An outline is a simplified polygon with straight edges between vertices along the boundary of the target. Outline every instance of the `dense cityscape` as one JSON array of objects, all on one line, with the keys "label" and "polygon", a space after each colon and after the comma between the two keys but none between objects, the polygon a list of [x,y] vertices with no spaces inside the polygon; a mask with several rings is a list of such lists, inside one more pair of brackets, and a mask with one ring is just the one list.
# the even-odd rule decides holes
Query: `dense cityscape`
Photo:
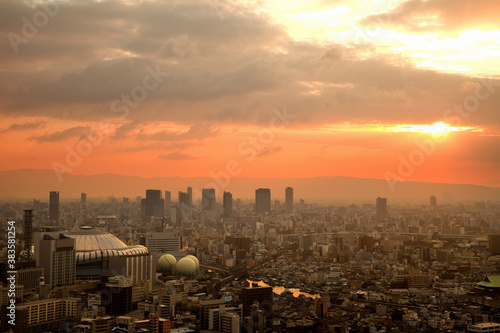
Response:
[{"label": "dense cityscape", "polygon": [[[10,313],[15,313],[15,332],[341,332],[494,332],[500,328],[500,223],[499,206],[490,202],[440,204],[434,195],[429,196],[427,205],[393,205],[384,198],[374,198],[373,202],[342,206],[310,203],[300,199],[291,187],[282,190],[284,201],[272,200],[270,189],[255,189],[255,200],[240,200],[225,191],[219,199],[214,188],[203,189],[200,200],[193,201],[193,190],[189,187],[174,199],[171,192],[152,189],[146,190],[145,197],[94,199],[82,192],[80,200],[65,200],[62,193],[51,191],[47,200],[39,198],[30,202],[2,203],[2,256],[1,269],[2,333],[13,329],[8,322]],[[7,234],[15,229],[15,247]],[[10,312],[12,298],[15,303],[15,312]]]},{"label": "dense cityscape", "polygon": [[500,0],[0,0],[0,297],[0,333],[463,333],[500,333]]}]

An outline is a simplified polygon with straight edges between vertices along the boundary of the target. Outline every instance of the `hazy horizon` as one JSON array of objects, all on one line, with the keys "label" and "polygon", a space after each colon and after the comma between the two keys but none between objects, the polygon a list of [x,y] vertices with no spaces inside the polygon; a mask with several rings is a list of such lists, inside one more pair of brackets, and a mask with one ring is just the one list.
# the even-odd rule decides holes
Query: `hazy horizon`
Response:
[{"label": "hazy horizon", "polygon": [[260,187],[271,189],[271,199],[284,200],[285,187],[293,187],[297,203],[300,198],[317,202],[342,202],[346,203],[359,202],[374,202],[376,197],[387,197],[392,202],[411,202],[427,204],[431,195],[435,195],[440,203],[451,203],[461,201],[500,201],[500,188],[466,184],[453,184],[418,182],[400,182],[390,183],[383,179],[347,177],[276,178],[224,177],[215,178],[205,177],[160,177],[144,178],[136,176],[126,176],[111,174],[89,175],[65,175],[61,183],[52,170],[15,170],[13,171],[0,171],[0,198],[12,198],[46,200],[50,191],[60,191],[61,199],[78,199],[81,192],[87,193],[88,198],[125,197],[132,199],[138,196],[144,196],[146,189],[168,190],[172,192],[172,201],[177,202],[177,191],[185,191],[188,186],[193,188],[193,197],[199,200],[201,188],[215,188],[217,198],[221,199],[223,191],[231,192],[234,198],[253,200],[255,196],[255,190]]}]

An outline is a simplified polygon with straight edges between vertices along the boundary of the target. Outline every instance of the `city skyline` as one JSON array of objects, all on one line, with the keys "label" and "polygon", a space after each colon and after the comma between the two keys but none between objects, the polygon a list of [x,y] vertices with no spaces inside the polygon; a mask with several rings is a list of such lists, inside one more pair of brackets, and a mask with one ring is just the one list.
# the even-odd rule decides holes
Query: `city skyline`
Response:
[{"label": "city skyline", "polygon": [[[179,1],[128,3],[123,1],[78,3],[71,1],[42,6],[36,1],[31,5],[10,0],[0,3],[3,38],[0,45],[2,65],[0,116],[1,153],[7,157],[0,170],[35,169],[54,170],[54,185],[69,175],[113,174],[146,177],[206,177],[226,171],[231,177],[290,178],[341,176],[427,182],[460,183],[500,186],[499,172],[499,85],[496,57],[500,35],[497,17],[499,2],[458,0],[449,11],[447,1],[367,1],[362,4],[347,0],[331,4],[319,0],[285,5],[277,0],[264,3],[240,2]],[[47,17],[47,22],[33,22],[32,17]]]},{"label": "city skyline", "polygon": [[114,333],[191,333],[486,332],[500,332],[500,18],[500,0],[259,0],[1,0],[0,11],[0,231],[0,332]]}]

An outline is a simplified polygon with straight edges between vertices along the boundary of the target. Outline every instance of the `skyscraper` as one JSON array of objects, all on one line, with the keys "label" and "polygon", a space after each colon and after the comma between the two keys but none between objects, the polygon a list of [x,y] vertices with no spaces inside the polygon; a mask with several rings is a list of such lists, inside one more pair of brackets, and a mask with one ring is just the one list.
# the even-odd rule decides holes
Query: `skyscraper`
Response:
[{"label": "skyscraper", "polygon": [[52,191],[50,192],[49,201],[49,212],[50,222],[52,225],[59,226],[60,213],[59,208],[59,192],[57,191]]},{"label": "skyscraper", "polygon": [[382,217],[387,216],[388,212],[387,205],[387,198],[385,198],[377,197],[376,202],[376,214],[378,217]]},{"label": "skyscraper", "polygon": [[233,202],[232,195],[230,192],[224,192],[223,195],[223,213],[225,217],[230,216],[232,213],[232,206]]},{"label": "skyscraper", "polygon": [[286,212],[288,213],[292,213],[293,211],[293,188],[291,187],[287,187],[285,190],[285,200]]},{"label": "skyscraper", "polygon": [[216,204],[215,189],[211,188],[210,189],[206,188],[202,190],[202,210],[208,210],[212,211],[216,210]]},{"label": "skyscraper", "polygon": [[192,195],[192,189],[191,187],[187,187],[188,203],[188,204],[191,208],[193,204]]},{"label": "skyscraper", "polygon": [[146,198],[141,200],[141,217],[160,217],[164,216],[164,201],[162,198],[162,192],[159,190],[148,189],[146,192]]},{"label": "skyscraper", "polygon": [[170,216],[171,200],[171,192],[169,191],[165,191],[165,199],[164,197],[165,205],[165,216]]},{"label": "skyscraper", "polygon": [[437,204],[437,200],[435,196],[433,194],[430,198],[430,206],[434,208],[434,206],[435,208]]},{"label": "skyscraper", "polygon": [[178,205],[173,213],[175,213],[171,216],[176,215],[173,218],[175,225],[180,226],[190,221],[191,213],[191,209],[189,205],[189,196],[187,192],[178,191]]},{"label": "skyscraper", "polygon": [[260,188],[255,191],[255,200],[256,214],[258,214],[269,213],[271,209],[271,194],[270,189],[264,188]]},{"label": "skyscraper", "polygon": [[189,200],[188,193],[186,192],[179,191],[178,194],[178,203],[180,204],[189,205]]},{"label": "skyscraper", "polygon": [[86,215],[87,207],[86,202],[87,204],[87,197],[86,193],[81,193],[81,203],[80,210],[82,215]]}]

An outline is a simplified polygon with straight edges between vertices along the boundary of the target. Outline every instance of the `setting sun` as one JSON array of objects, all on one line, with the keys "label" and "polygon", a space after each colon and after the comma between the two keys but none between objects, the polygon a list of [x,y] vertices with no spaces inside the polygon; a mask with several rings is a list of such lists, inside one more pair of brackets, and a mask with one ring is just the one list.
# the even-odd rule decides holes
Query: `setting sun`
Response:
[{"label": "setting sun", "polygon": [[475,127],[459,126],[457,127],[451,126],[441,121],[435,123],[431,125],[398,125],[392,129],[396,132],[405,132],[426,133],[431,134],[435,136],[441,136],[449,134],[451,132],[460,132],[467,131],[482,132],[482,129]]}]

